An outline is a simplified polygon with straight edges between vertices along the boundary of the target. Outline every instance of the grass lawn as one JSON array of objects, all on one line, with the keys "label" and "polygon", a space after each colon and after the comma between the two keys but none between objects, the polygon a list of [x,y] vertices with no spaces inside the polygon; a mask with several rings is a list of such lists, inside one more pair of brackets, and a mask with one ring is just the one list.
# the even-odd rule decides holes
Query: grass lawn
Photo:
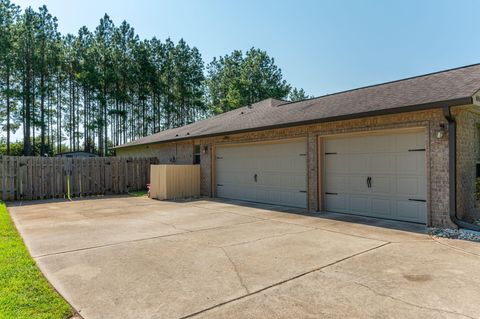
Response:
[{"label": "grass lawn", "polygon": [[5,204],[0,201],[0,319],[15,318],[15,319],[30,318],[43,318],[47,319],[68,318],[73,315],[73,310],[65,300],[54,290],[43,276],[30,256],[7,211]]},{"label": "grass lawn", "polygon": [[140,191],[135,191],[129,192],[129,195],[136,197],[140,197],[147,196],[147,190],[138,190]]}]

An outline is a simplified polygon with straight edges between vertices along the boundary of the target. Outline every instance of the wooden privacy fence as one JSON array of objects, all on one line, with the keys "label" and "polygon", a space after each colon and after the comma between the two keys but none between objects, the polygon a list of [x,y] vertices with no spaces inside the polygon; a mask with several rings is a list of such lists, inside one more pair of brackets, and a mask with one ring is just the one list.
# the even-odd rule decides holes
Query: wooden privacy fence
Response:
[{"label": "wooden privacy fence", "polygon": [[5,200],[40,199],[63,197],[67,195],[69,183],[71,197],[110,194],[122,194],[135,190],[145,190],[150,177],[150,165],[158,162],[158,158],[120,157],[74,158],[46,157],[24,157],[0,156],[0,199]]}]

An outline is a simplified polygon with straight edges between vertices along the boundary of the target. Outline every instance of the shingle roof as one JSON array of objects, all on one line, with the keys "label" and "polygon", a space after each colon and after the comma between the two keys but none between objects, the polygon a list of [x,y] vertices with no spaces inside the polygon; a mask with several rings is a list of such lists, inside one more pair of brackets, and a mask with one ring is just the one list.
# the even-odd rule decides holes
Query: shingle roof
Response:
[{"label": "shingle roof", "polygon": [[279,127],[291,126],[309,123],[330,121],[348,118],[362,117],[379,114],[386,114],[412,111],[449,105],[462,105],[471,103],[472,97],[480,88],[480,64],[458,68],[429,74],[362,88],[336,93],[297,102],[290,102],[273,99],[269,99],[181,127],[160,132],[116,147],[120,148],[138,145],[188,139],[209,136]]}]

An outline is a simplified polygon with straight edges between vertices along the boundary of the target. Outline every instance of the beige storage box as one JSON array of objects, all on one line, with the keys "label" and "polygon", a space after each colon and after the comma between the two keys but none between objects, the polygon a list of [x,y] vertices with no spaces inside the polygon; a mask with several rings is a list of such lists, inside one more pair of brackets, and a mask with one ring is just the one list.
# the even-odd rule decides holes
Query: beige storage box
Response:
[{"label": "beige storage box", "polygon": [[150,186],[150,198],[162,200],[170,200],[181,199],[200,196],[200,165],[161,164],[163,165],[151,165]]}]

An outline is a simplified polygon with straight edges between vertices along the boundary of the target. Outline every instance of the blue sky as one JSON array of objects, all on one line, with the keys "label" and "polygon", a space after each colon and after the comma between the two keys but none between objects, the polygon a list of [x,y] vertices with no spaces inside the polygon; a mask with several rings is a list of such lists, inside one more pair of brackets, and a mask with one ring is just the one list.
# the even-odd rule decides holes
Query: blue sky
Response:
[{"label": "blue sky", "polygon": [[107,12],[117,25],[126,19],[142,38],[156,37],[162,39],[169,37],[175,40],[183,38],[191,45],[198,47],[205,61],[209,62],[214,56],[224,55],[235,49],[246,50],[253,46],[266,50],[282,69],[285,79],[293,85],[304,88],[308,94],[315,96],[480,62],[480,52],[478,12],[480,1],[462,0],[415,0],[384,1],[378,0],[295,1],[251,0],[232,1],[222,0],[137,0],[133,1],[109,0],[13,0],[17,5],[37,7],[45,3],[52,14],[58,18],[60,32],[65,33],[76,33],[83,24],[93,30],[103,14]]}]

